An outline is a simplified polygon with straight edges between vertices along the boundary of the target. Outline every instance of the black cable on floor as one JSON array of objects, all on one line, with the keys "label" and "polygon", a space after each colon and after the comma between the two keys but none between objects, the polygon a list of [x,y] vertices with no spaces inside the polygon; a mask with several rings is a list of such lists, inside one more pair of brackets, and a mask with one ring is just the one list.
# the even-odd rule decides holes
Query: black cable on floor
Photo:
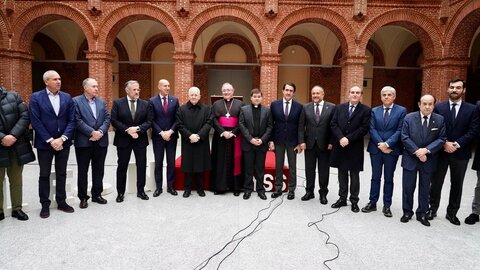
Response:
[{"label": "black cable on floor", "polygon": [[332,269],[327,265],[327,262],[330,262],[335,260],[339,257],[340,253],[340,250],[338,246],[333,242],[329,241],[331,237],[330,236],[327,232],[319,228],[317,224],[323,221],[324,217],[330,215],[331,215],[339,211],[341,209],[339,208],[335,210],[335,211],[324,214],[321,215],[321,219],[317,221],[313,222],[310,222],[306,225],[309,227],[315,226],[319,232],[320,232],[326,235],[327,237],[325,244],[326,246],[331,245],[332,245],[337,249],[337,253],[335,257],[328,259],[324,260],[323,263],[328,269]]},{"label": "black cable on floor", "polygon": [[[237,242],[233,250],[222,259],[217,267],[218,270],[221,265],[225,260],[227,258],[233,253],[241,242],[261,229],[261,224],[265,221],[270,218],[276,208],[283,204],[285,194],[280,197],[280,203],[279,203],[272,207],[272,203],[278,199],[276,198],[271,200],[268,206],[258,211],[255,219],[251,221],[249,225],[240,230],[232,236],[231,240],[228,242],[218,251],[202,262],[194,268],[200,270],[206,267],[210,261],[212,259],[219,254],[232,243]],[[234,238],[242,232],[248,229],[253,223],[259,219],[260,215],[263,211],[267,210],[271,209],[267,216],[259,221],[257,225],[253,229],[250,233],[237,239]]]}]

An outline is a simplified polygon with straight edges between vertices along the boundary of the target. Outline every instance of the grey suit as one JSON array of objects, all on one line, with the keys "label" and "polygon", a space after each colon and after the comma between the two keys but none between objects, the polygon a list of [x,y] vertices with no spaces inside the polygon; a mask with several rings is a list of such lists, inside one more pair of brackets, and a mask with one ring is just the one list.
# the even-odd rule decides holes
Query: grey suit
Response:
[{"label": "grey suit", "polygon": [[[264,188],[263,184],[265,164],[266,153],[268,149],[268,141],[272,131],[273,126],[271,113],[269,108],[264,106],[260,106],[260,117],[259,121],[258,134],[255,133],[253,110],[252,105],[246,105],[241,108],[239,120],[239,128],[244,138],[241,145],[245,163],[245,169],[244,192],[251,192],[253,189],[253,181],[254,169],[256,173],[256,188],[257,192],[264,192]],[[254,138],[258,138],[262,140],[262,144],[259,146],[255,146],[250,141]]]},{"label": "grey suit", "polygon": [[320,114],[319,121],[317,122],[315,111],[315,103],[311,102],[304,105],[305,121],[305,143],[306,141],[305,158],[306,190],[308,192],[313,193],[315,186],[315,170],[318,165],[319,192],[321,196],[326,196],[328,192],[329,175],[330,169],[329,164],[330,150],[328,150],[328,145],[331,144],[331,134],[330,123],[335,111],[336,106],[332,103],[324,101]]}]

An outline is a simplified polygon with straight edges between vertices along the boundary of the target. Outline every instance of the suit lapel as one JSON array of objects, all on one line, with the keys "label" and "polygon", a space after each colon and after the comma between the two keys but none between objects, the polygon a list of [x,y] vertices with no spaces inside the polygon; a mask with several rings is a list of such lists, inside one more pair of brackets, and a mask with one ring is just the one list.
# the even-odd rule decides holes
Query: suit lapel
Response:
[{"label": "suit lapel", "polygon": [[49,111],[55,115],[55,112],[53,106],[50,101],[50,100],[46,91],[48,90],[45,89],[41,91],[43,91],[42,97],[43,101],[44,104],[48,104],[46,105]]},{"label": "suit lapel", "polygon": [[[86,97],[83,95],[81,99],[81,101],[83,104],[83,105],[87,110],[92,117],[94,120],[95,118],[92,111],[90,107],[90,105]],[[98,107],[96,99],[95,102],[97,109],[97,116],[98,114]]]}]

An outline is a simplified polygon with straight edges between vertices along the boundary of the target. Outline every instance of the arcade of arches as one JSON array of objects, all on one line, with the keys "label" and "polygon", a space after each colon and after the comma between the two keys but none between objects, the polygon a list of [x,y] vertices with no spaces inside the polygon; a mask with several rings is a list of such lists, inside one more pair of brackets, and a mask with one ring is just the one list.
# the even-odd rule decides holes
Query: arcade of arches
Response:
[{"label": "arcade of arches", "polygon": [[412,111],[421,93],[432,93],[439,99],[445,99],[447,81],[454,77],[467,78],[467,100],[473,102],[480,98],[480,0],[418,0],[404,1],[363,0],[323,1],[245,0],[238,4],[234,0],[109,1],[98,0],[74,1],[21,1],[5,0],[0,11],[0,84],[21,93],[28,101],[32,92],[43,88],[42,73],[50,69],[57,70],[62,77],[63,89],[73,96],[82,93],[81,82],[86,77],[96,78],[100,86],[100,94],[110,106],[114,99],[124,95],[123,84],[128,80],[139,80],[142,90],[141,97],[147,99],[157,93],[156,85],[159,79],[166,78],[171,82],[173,94],[179,97],[182,103],[186,101],[188,88],[194,84],[202,90],[202,100],[209,104],[211,95],[220,94],[220,84],[227,81],[235,86],[237,95],[244,96],[247,102],[250,89],[257,87],[263,91],[266,105],[281,96],[281,86],[286,82],[295,82],[297,86],[296,98],[301,102],[309,102],[309,89],[316,84],[325,87],[327,100],[336,103],[345,101],[347,89],[354,85],[364,86],[363,103],[372,106],[379,104],[379,91],[385,84],[397,88],[397,102]]}]

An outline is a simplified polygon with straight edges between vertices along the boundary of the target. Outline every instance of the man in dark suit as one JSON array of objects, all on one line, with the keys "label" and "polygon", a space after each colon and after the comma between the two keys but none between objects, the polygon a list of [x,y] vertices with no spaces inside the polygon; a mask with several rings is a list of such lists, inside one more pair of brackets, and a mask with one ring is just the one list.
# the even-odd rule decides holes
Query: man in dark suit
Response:
[{"label": "man in dark suit", "polygon": [[78,167],[78,196],[80,200],[79,207],[83,209],[88,207],[88,202],[89,196],[87,195],[88,181],[88,172],[90,161],[92,165],[92,186],[91,191],[92,201],[101,204],[106,204],[107,200],[102,197],[103,187],[104,167],[108,144],[108,131],[110,124],[110,116],[105,101],[98,97],[98,84],[96,79],[88,78],[83,81],[84,94],[74,97],[76,129],[74,143]]},{"label": "man in dark suit", "polygon": [[112,108],[111,118],[111,122],[115,130],[114,144],[117,148],[118,164],[116,175],[117,179],[117,190],[118,194],[116,200],[118,203],[123,202],[126,185],[126,175],[132,150],[135,156],[137,172],[137,196],[143,200],[148,200],[149,198],[144,190],[146,173],[146,149],[149,143],[148,141],[147,130],[151,127],[152,117],[147,101],[139,99],[140,87],[138,81],[130,80],[125,83],[126,96],[114,101]]},{"label": "man in dark suit", "polygon": [[271,114],[269,108],[261,105],[262,99],[262,92],[256,88],[251,90],[251,100],[252,104],[244,106],[241,109],[239,121],[239,127],[242,133],[243,137],[241,145],[243,152],[245,168],[244,194],[243,199],[249,199],[253,190],[253,180],[254,172],[255,170],[256,184],[256,190],[258,195],[262,200],[266,200],[265,189],[263,184],[264,180],[264,174],[266,153],[268,150],[268,142],[273,126]]},{"label": "man in dark suit", "polygon": [[75,110],[71,96],[67,93],[60,91],[61,85],[61,79],[59,74],[55,70],[50,70],[44,73],[43,78],[46,88],[32,94],[30,101],[30,117],[32,126],[35,132],[34,141],[34,146],[37,148],[38,160],[40,168],[39,179],[39,195],[42,206],[40,214],[40,218],[48,218],[50,215],[49,207],[51,203],[49,198],[50,188],[50,173],[53,159],[55,156],[56,188],[56,200],[58,205],[58,209],[67,213],[73,213],[75,209],[66,203],[66,193],[65,189],[67,164],[75,126],[74,114]]},{"label": "man in dark suit", "polygon": [[400,220],[403,224],[407,222],[413,217],[413,197],[416,185],[417,171],[419,174],[418,207],[416,211],[416,218],[425,226],[431,226],[426,216],[426,212],[428,209],[428,201],[431,179],[437,167],[438,154],[442,147],[446,139],[444,119],[440,114],[433,113],[435,99],[432,95],[428,95],[421,96],[419,104],[420,112],[413,112],[406,115],[402,126],[401,137],[404,147],[402,161],[403,173],[402,180],[403,188],[402,201],[403,215]]},{"label": "man in dark suit", "polygon": [[315,171],[318,165],[319,196],[321,204],[328,204],[327,197],[330,171],[329,162],[330,155],[333,145],[332,146],[330,123],[335,111],[335,105],[323,99],[325,94],[323,88],[319,86],[314,86],[311,91],[312,102],[308,103],[304,105],[305,121],[305,144],[306,142],[305,156],[306,194],[301,199],[304,201],[314,198],[315,179],[316,177]]},{"label": "man in dark suit", "polygon": [[396,97],[396,90],[390,86],[384,86],[380,93],[381,99],[383,104],[372,109],[370,124],[370,140],[367,149],[370,155],[372,170],[372,175],[369,201],[365,207],[361,209],[365,214],[376,210],[376,204],[379,198],[382,173],[382,168],[384,172],[383,205],[383,214],[387,217],[393,217],[390,208],[392,203],[392,199],[394,183],[393,180],[395,170],[399,155],[401,154],[402,148],[400,137],[403,120],[407,112],[406,108],[393,103]]},{"label": "man in dark suit", "polygon": [[[478,143],[478,138],[479,134],[477,133],[477,145],[475,150],[475,154],[472,166],[472,169],[476,171],[477,178],[476,185],[474,189],[474,195],[472,203],[472,211],[470,215],[463,221],[467,224],[472,225],[480,221],[480,143]],[[480,101],[478,101],[476,105],[476,112],[480,119]],[[477,122],[477,131],[480,127]]]},{"label": "man in dark suit", "polygon": [[177,195],[177,191],[173,188],[175,177],[175,155],[176,151],[178,134],[176,126],[176,112],[179,106],[178,100],[176,97],[169,95],[170,85],[168,81],[164,79],[160,79],[158,84],[159,94],[150,99],[150,108],[152,111],[153,118],[152,123],[152,139],[155,161],[155,175],[156,189],[152,196],[157,197],[162,193],[163,179],[163,166],[164,154],[166,155],[167,167],[167,192],[175,196]]},{"label": "man in dark suit", "polygon": [[440,102],[436,105],[434,111],[444,117],[446,130],[447,139],[443,147],[443,151],[440,150],[437,168],[433,176],[430,191],[430,209],[427,216],[430,221],[436,217],[440,202],[442,188],[448,167],[450,169],[450,188],[449,203],[447,207],[446,219],[455,225],[460,225],[460,222],[456,215],[460,207],[462,194],[463,184],[469,160],[471,157],[471,145],[476,137],[478,118],[477,112],[474,105],[466,102],[462,100],[466,90],[464,81],[460,79],[454,79],[449,82],[447,92],[449,96],[449,101]]},{"label": "man in dark suit", "polygon": [[339,208],[347,205],[347,201],[349,181],[350,174],[350,193],[351,209],[354,213],[359,212],[358,202],[359,200],[358,196],[360,187],[359,180],[359,172],[363,171],[364,155],[364,136],[368,133],[371,114],[371,109],[360,102],[363,92],[361,88],[357,86],[353,86],[349,91],[348,97],[349,102],[338,105],[331,122],[331,128],[334,139],[333,149],[331,155],[330,162],[330,166],[338,168],[339,194],[339,199],[330,207],[335,208]]},{"label": "man in dark suit", "polygon": [[288,188],[288,194],[287,199],[292,200],[295,198],[295,190],[297,182],[296,171],[296,155],[302,152],[305,147],[304,140],[304,115],[303,106],[293,99],[296,88],[295,83],[285,83],[283,87],[283,99],[275,101],[271,103],[271,111],[273,123],[272,139],[269,143],[269,150],[275,150],[275,168],[276,166],[275,187],[276,191],[270,197],[276,198],[282,195],[283,181],[283,170],[285,151],[287,154],[289,167]]}]

